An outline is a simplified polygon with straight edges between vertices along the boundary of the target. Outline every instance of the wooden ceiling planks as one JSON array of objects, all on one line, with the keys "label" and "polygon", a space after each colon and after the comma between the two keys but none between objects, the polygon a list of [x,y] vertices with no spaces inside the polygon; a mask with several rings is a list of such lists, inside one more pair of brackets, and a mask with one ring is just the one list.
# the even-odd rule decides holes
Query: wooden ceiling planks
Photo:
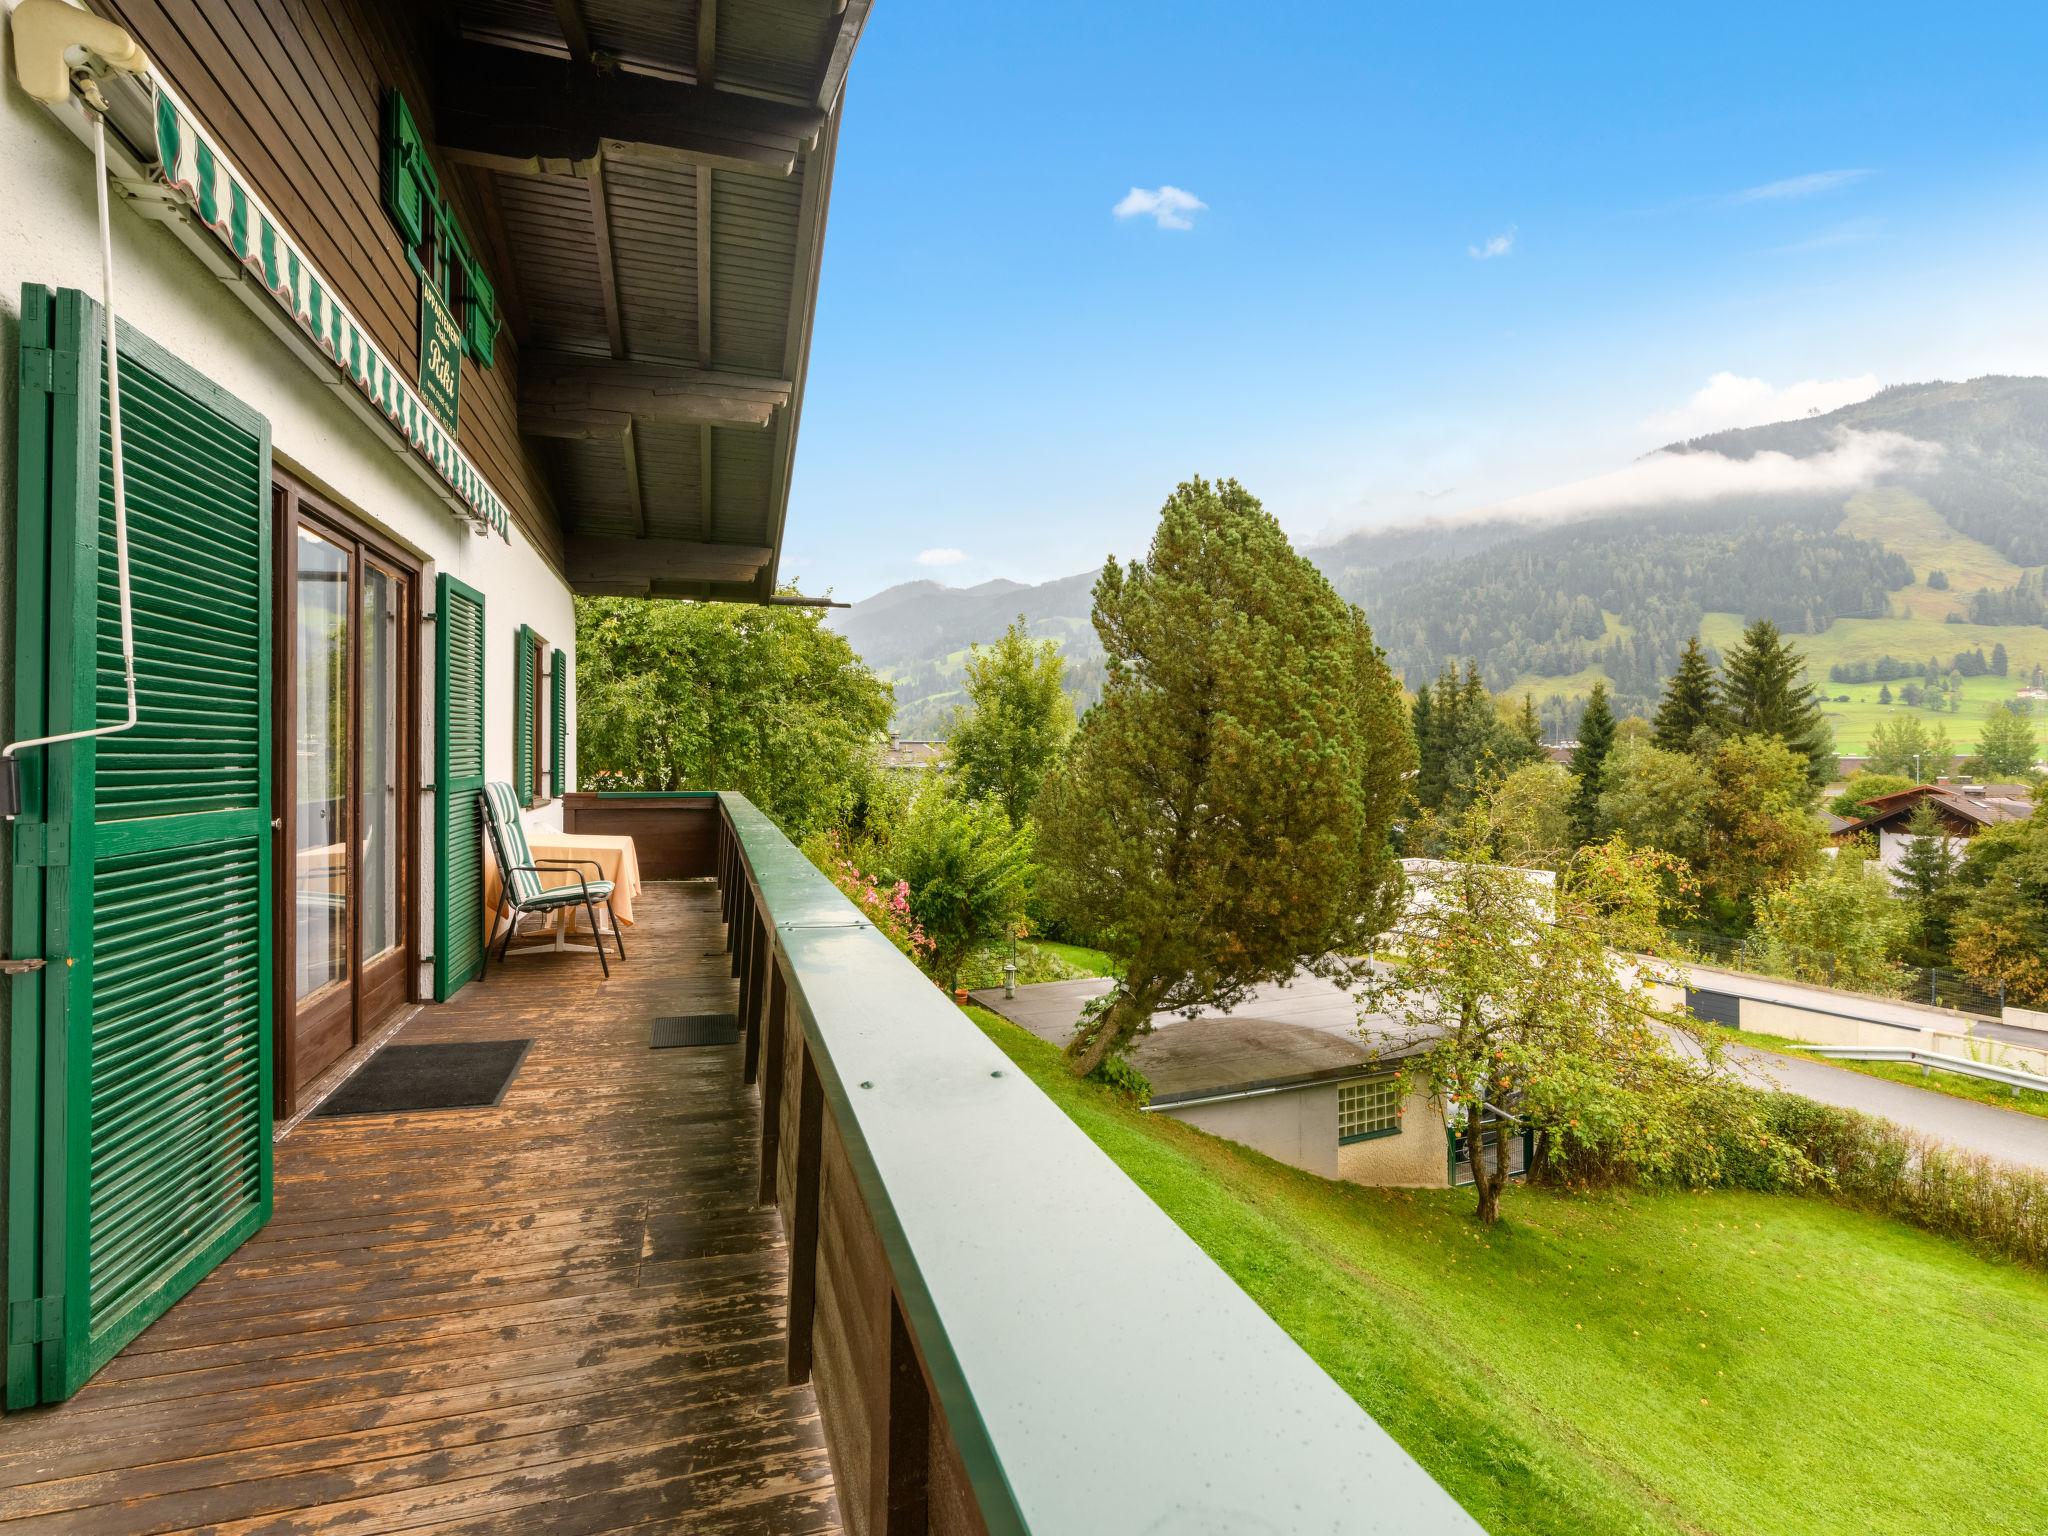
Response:
[{"label": "wooden ceiling planks", "polygon": [[[496,192],[503,243],[514,252],[523,358],[519,427],[539,448],[571,539],[587,541],[569,573],[576,589],[761,600],[774,591],[814,299],[831,141],[843,74],[868,13],[868,0],[461,0],[454,11],[461,37],[441,55],[436,117],[443,144]],[[720,546],[766,553],[711,568],[701,550]],[[620,540],[624,548],[593,559],[589,541]]]}]

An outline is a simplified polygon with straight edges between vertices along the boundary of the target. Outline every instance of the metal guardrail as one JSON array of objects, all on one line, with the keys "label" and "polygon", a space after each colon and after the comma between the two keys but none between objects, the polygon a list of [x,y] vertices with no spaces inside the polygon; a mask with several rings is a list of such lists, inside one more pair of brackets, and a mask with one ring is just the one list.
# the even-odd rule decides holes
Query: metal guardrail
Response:
[{"label": "metal guardrail", "polygon": [[2034,1073],[1940,1053],[1904,1048],[1838,1046],[1806,1046],[1806,1053],[1833,1059],[1899,1062],[1981,1078],[2020,1088],[2048,1093],[2048,1079]]},{"label": "metal guardrail", "polygon": [[[1480,1529],[1450,1496],[741,794],[720,794],[704,873],[718,876],[740,995],[745,1075],[762,1093],[761,1200],[780,1209],[788,1239],[789,1379],[814,1379],[842,1508],[865,1510],[867,1530],[1042,1532],[1240,1531],[1476,1534]],[[657,796],[596,797],[606,816],[674,817],[687,808]]]}]

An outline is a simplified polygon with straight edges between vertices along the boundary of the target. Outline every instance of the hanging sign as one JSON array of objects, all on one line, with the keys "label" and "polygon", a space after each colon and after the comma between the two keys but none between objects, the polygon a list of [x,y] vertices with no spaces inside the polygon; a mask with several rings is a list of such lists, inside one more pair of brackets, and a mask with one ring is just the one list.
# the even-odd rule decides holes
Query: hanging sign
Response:
[{"label": "hanging sign", "polygon": [[455,318],[430,277],[422,273],[420,280],[420,355],[419,388],[422,399],[449,433],[457,432],[458,394],[463,337]]}]

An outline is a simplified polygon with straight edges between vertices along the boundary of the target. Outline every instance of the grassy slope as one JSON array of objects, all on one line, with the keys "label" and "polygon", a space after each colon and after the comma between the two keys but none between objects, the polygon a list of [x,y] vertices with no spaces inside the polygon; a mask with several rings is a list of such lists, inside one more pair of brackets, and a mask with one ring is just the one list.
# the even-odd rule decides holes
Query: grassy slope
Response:
[{"label": "grassy slope", "polygon": [[1079,945],[1047,940],[1035,940],[1035,947],[1054,956],[1078,971],[1090,976],[1113,976],[1115,972],[1113,959],[1102,951]]},{"label": "grassy slope", "polygon": [[2048,1490],[2020,1470],[2048,1406],[2048,1373],[2031,1367],[2048,1332],[2048,1277],[1988,1265],[1952,1244],[1815,1200],[1725,1194],[1571,1198],[1514,1190],[1505,1226],[1484,1234],[1468,1220],[1468,1194],[1369,1190],[1316,1179],[1162,1117],[1141,1115],[1062,1072],[1052,1048],[978,1010],[981,1026],[1225,1269],[1496,1536],[1625,1532],[1806,1533],[2034,1532],[2048,1527]]}]

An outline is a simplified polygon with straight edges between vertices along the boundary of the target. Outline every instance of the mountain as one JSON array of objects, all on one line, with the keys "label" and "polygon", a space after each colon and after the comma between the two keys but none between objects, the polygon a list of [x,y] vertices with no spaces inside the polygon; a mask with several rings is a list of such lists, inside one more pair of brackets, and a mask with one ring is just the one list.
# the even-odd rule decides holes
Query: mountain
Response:
[{"label": "mountain", "polygon": [[[1568,733],[1591,680],[1604,677],[1625,709],[1647,710],[1691,633],[1724,646],[1746,621],[1767,616],[1802,640],[1814,677],[1887,655],[1946,668],[1953,656],[2003,646],[2021,676],[2048,662],[2048,606],[2039,567],[2048,566],[2048,378],[1989,377],[1897,386],[1835,412],[1674,443],[1598,480],[1517,500],[1483,514],[1355,533],[1305,552],[1368,615],[1396,673],[1416,687],[1449,662],[1474,659],[1493,690],[1535,694],[1553,734]],[[1088,617],[1093,571],[1034,586],[999,580],[960,590],[924,580],[886,590],[831,619],[898,690],[898,728],[907,736],[943,734],[955,706],[967,646],[991,640],[1020,613],[1034,633],[1060,642],[1080,704],[1099,692],[1103,663]],[[1961,742],[2006,687],[2002,677],[1973,682],[1949,729]],[[1858,689],[1839,697],[1837,732],[1852,750],[1873,720]]]}]

